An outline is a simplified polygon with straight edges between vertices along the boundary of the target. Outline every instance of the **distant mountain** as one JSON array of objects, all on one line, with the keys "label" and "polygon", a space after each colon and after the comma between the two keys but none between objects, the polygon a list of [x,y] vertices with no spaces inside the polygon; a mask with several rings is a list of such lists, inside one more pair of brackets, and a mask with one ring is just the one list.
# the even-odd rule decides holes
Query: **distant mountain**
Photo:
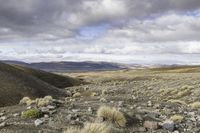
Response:
[{"label": "distant mountain", "polygon": [[3,62],[8,64],[12,64],[26,66],[26,67],[38,69],[51,72],[66,72],[83,71],[97,71],[110,70],[114,70],[127,69],[128,67],[128,66],[116,63],[102,62],[68,62],[63,62],[65,61],[59,62],[46,62],[32,63],[28,63],[17,61],[12,61],[4,60]]},{"label": "distant mountain", "polygon": [[34,70],[36,69],[29,68],[13,65],[3,64],[5,63],[0,62],[0,107],[5,106],[17,104],[22,97],[28,96],[32,98],[43,97],[43,96],[50,95],[54,97],[58,97],[64,95],[63,88],[70,86],[78,85],[82,82],[77,79],[72,78],[64,76],[62,76],[39,70]]}]

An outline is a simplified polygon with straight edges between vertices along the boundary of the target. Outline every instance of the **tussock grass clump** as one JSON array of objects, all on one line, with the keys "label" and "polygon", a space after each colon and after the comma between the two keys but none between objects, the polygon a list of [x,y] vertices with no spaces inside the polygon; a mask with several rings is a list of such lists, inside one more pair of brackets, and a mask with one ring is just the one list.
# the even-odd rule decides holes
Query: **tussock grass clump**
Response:
[{"label": "tussock grass clump", "polygon": [[103,123],[86,123],[84,127],[81,129],[78,127],[70,127],[65,131],[63,132],[66,133],[109,133],[110,131],[110,127],[107,125]]},{"label": "tussock grass clump", "polygon": [[189,89],[184,90],[179,92],[178,93],[175,97],[176,98],[182,98],[183,97],[191,94],[191,90]]},{"label": "tussock grass clump", "polygon": [[193,108],[191,109],[199,109],[200,107],[200,102],[195,102],[189,105]]},{"label": "tussock grass clump", "polygon": [[83,127],[82,133],[109,133],[110,131],[110,127],[107,125],[103,123],[87,123],[84,128]]},{"label": "tussock grass clump", "polygon": [[53,101],[47,98],[37,98],[35,101],[36,105],[39,107],[41,107],[49,105],[49,104]]},{"label": "tussock grass clump", "polygon": [[169,100],[166,102],[173,103],[174,103],[182,105],[186,105],[186,103],[184,101],[173,99]]},{"label": "tussock grass clump", "polygon": [[25,97],[21,100],[20,100],[19,104],[24,104],[28,106],[33,104],[39,107],[44,106],[46,106],[50,104],[53,100],[52,96],[46,96],[43,98],[36,98],[35,100],[31,100],[29,97]]},{"label": "tussock grass clump", "polygon": [[21,117],[25,119],[32,118],[37,118],[41,116],[41,114],[39,110],[35,109],[30,109],[25,111],[24,110],[21,114]]},{"label": "tussock grass clump", "polygon": [[45,100],[52,101],[53,100],[52,96],[45,96],[44,98]]},{"label": "tussock grass clump", "polygon": [[28,106],[32,104],[32,100],[28,97],[25,97],[21,99],[19,103],[21,105],[28,105]]},{"label": "tussock grass clump", "polygon": [[174,115],[170,117],[171,120],[178,123],[181,123],[184,117],[180,115]]},{"label": "tussock grass clump", "polygon": [[74,98],[81,97],[81,93],[79,92],[77,92],[73,94],[73,96]]},{"label": "tussock grass clump", "polygon": [[120,112],[115,108],[113,108],[105,106],[101,106],[97,111],[97,117],[103,118],[104,121],[114,124],[117,126],[121,127],[125,127],[126,125],[126,119],[122,113]]},{"label": "tussock grass clump", "polygon": [[68,127],[70,128],[66,128],[68,129],[63,132],[64,133],[82,133],[80,128],[78,127]]}]

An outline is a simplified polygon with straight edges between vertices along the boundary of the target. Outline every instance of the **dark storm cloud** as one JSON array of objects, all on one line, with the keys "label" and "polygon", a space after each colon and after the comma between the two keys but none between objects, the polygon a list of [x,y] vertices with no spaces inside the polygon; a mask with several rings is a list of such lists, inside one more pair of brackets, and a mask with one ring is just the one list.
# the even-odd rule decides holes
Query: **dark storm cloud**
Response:
[{"label": "dark storm cloud", "polygon": [[[89,0],[28,0],[0,0],[0,26],[3,27],[9,28],[22,34],[24,33],[24,35],[36,33],[50,32],[55,29],[62,31],[63,28],[69,32],[74,32],[70,29],[78,29],[82,26],[87,25],[103,22],[109,21],[109,23],[117,23],[111,21],[116,21],[115,18],[120,19],[126,18],[129,19],[140,17],[149,16],[155,14],[161,14],[168,11],[191,11],[199,8],[200,4],[200,0],[137,0],[95,0],[97,1]],[[61,36],[67,32],[65,32],[59,34],[55,33]],[[116,12],[112,12],[113,9]]]}]

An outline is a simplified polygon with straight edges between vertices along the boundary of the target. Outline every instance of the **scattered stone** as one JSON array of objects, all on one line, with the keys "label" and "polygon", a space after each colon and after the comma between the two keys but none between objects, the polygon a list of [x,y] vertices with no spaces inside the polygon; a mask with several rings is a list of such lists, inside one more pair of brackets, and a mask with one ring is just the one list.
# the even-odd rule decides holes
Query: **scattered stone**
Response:
[{"label": "scattered stone", "polygon": [[158,122],[152,121],[145,121],[143,125],[145,129],[146,128],[149,129],[155,129],[153,130],[158,129]]},{"label": "scattered stone", "polygon": [[90,90],[89,89],[89,87],[87,85],[85,88],[84,86],[84,91]]},{"label": "scattered stone", "polygon": [[19,113],[14,113],[13,116],[16,117],[20,115]]},{"label": "scattered stone", "polygon": [[0,116],[0,120],[4,121],[5,120],[8,118],[6,116],[2,116],[1,118]]},{"label": "scattered stone", "polygon": [[71,97],[72,95],[73,94],[69,91],[66,91],[66,95],[67,97]]},{"label": "scattered stone", "polygon": [[146,132],[146,128],[142,127],[139,127],[138,130],[140,132]]},{"label": "scattered stone", "polygon": [[165,120],[162,126],[164,130],[165,129],[166,129],[170,131],[174,131],[175,125],[174,121],[170,120],[166,120],[166,122]]},{"label": "scattered stone", "polygon": [[50,110],[52,110],[56,109],[56,107],[51,105],[49,105],[46,107]]},{"label": "scattered stone", "polygon": [[6,126],[7,125],[6,122],[2,122],[1,124],[0,122],[0,128],[2,128]]},{"label": "scattered stone", "polygon": [[49,115],[45,114],[44,117],[45,118],[49,118]]},{"label": "scattered stone", "polygon": [[72,112],[75,113],[79,112],[81,110],[79,109],[72,109]]},{"label": "scattered stone", "polygon": [[0,117],[4,115],[4,113],[0,113]]},{"label": "scattered stone", "polygon": [[88,107],[88,111],[90,112],[94,112],[93,111],[91,107]]},{"label": "scattered stone", "polygon": [[104,98],[102,98],[101,97],[100,102],[106,102],[108,101]]},{"label": "scattered stone", "polygon": [[119,101],[118,104],[119,107],[123,107],[124,102],[123,101]]},{"label": "scattered stone", "polygon": [[43,124],[43,121],[39,119],[38,119],[34,121],[34,123],[36,127]]},{"label": "scattered stone", "polygon": [[147,104],[148,107],[152,107],[152,102],[150,101],[148,101]]},{"label": "scattered stone", "polygon": [[175,130],[177,131],[171,132],[174,133],[179,133],[179,131]]},{"label": "scattered stone", "polygon": [[57,110],[53,110],[49,112],[50,115],[54,114],[58,111]]},{"label": "scattered stone", "polygon": [[25,109],[31,109],[32,107],[33,106],[29,106]]},{"label": "scattered stone", "polygon": [[68,114],[70,115],[67,115],[66,119],[70,121],[72,120],[72,114]]}]

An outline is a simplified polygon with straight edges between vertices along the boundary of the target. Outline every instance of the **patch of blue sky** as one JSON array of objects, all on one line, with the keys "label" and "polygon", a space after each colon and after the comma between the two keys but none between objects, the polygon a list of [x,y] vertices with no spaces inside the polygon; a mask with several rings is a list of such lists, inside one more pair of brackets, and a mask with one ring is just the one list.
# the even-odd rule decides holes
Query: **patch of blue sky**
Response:
[{"label": "patch of blue sky", "polygon": [[196,10],[194,11],[190,11],[186,13],[186,15],[196,17],[200,17],[200,10]]},{"label": "patch of blue sky", "polygon": [[107,31],[109,25],[107,24],[98,24],[100,25],[89,26],[85,26],[79,29],[78,34],[76,37],[78,39],[89,40],[93,40],[101,36],[102,35]]}]

